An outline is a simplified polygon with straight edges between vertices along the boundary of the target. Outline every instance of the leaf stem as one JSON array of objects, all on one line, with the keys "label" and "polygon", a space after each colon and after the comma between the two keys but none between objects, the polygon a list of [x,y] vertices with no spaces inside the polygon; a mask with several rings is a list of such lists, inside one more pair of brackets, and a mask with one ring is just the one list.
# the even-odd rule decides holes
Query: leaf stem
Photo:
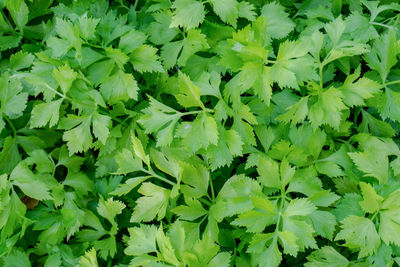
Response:
[{"label": "leaf stem", "polygon": [[173,182],[155,173],[155,172],[151,170],[147,170],[143,168],[142,167],[142,171],[152,176],[153,177],[158,179],[173,186],[177,185]]},{"label": "leaf stem", "polygon": [[213,185],[212,178],[210,178],[210,184],[211,194],[212,200],[213,202],[215,198],[215,194]]},{"label": "leaf stem", "polygon": [[199,201],[208,206],[212,206],[214,204],[212,203],[211,202],[207,200],[202,198],[198,198]]},{"label": "leaf stem", "polygon": [[134,9],[136,12],[137,5],[139,1],[140,0],[135,0],[133,7],[133,11]]},{"label": "leaf stem", "polygon": [[385,83],[385,86],[389,85],[398,84],[400,83],[400,80],[395,80],[397,81],[392,81]]},{"label": "leaf stem", "polygon": [[205,112],[214,113],[214,110],[206,108],[204,110],[200,110],[185,112],[183,112],[181,116],[191,115],[193,114],[197,114]]},{"label": "leaf stem", "polygon": [[13,136],[16,137],[17,135],[17,131],[15,127],[9,118],[4,113],[3,116],[6,121],[10,127],[13,133]]},{"label": "leaf stem", "polygon": [[394,28],[393,27],[382,23],[374,22],[369,22],[373,25],[384,27],[390,29]]},{"label": "leaf stem", "polygon": [[282,214],[283,207],[286,197],[286,195],[284,191],[282,191],[280,201],[281,199],[281,201],[279,205],[278,215],[278,219],[277,221],[275,230],[274,235],[274,240],[278,238],[277,237],[280,225]]},{"label": "leaf stem", "polygon": [[320,83],[320,87],[323,88],[323,66],[320,62],[319,69]]},{"label": "leaf stem", "polygon": [[100,49],[105,49],[105,47],[98,45],[87,42],[83,43],[85,44],[92,47]]},{"label": "leaf stem", "polygon": [[371,218],[371,222],[372,221],[375,219],[379,212],[379,210],[376,212],[375,212]]}]

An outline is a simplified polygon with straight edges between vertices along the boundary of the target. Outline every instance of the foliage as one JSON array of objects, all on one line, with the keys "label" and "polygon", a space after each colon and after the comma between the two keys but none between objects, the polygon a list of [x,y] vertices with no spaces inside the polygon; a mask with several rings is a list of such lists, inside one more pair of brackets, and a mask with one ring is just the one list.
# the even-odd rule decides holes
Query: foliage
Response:
[{"label": "foliage", "polygon": [[134,1],[78,0],[0,0],[0,265],[5,266],[264,266],[392,266],[400,263],[400,154],[398,134],[400,127],[400,6],[397,1],[337,0],[278,1],[258,0],[144,0]]}]

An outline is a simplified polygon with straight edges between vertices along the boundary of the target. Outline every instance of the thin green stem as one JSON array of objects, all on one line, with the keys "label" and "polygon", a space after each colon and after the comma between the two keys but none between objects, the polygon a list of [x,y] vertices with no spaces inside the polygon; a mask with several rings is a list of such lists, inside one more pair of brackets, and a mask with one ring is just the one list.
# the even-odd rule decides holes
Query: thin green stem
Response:
[{"label": "thin green stem", "polygon": [[372,26],[373,25],[384,27],[390,29],[394,28],[393,27],[382,23],[375,22],[371,22]]},{"label": "thin green stem", "polygon": [[386,87],[388,85],[399,84],[400,82],[400,80],[395,80],[397,81],[392,81],[385,83]]},{"label": "thin green stem", "polygon": [[136,12],[137,5],[139,1],[140,0],[135,0],[133,7],[133,11],[134,9]]},{"label": "thin green stem", "polygon": [[379,209],[378,211],[374,213],[371,219],[372,222],[374,219],[375,219],[379,212]]},{"label": "thin green stem", "polygon": [[3,117],[6,121],[10,127],[13,133],[13,136],[16,137],[17,135],[17,131],[15,127],[9,118],[4,114],[3,113]]},{"label": "thin green stem", "polygon": [[94,44],[87,42],[83,43],[85,44],[92,47],[102,49],[104,49],[104,47],[99,45]]},{"label": "thin green stem", "polygon": [[15,28],[14,28],[12,24],[6,15],[2,10],[0,13],[3,17],[10,28],[13,32],[18,33]]},{"label": "thin green stem", "polygon": [[183,116],[197,114],[206,112],[213,113],[214,113],[214,110],[206,108],[203,110],[192,111],[186,112],[184,112],[180,115]]},{"label": "thin green stem", "polygon": [[202,198],[198,198],[199,201],[208,206],[212,206],[214,204],[212,203],[211,202],[207,200]]},{"label": "thin green stem", "polygon": [[158,179],[173,186],[177,185],[173,182],[157,174],[152,170],[147,170],[143,168],[142,167],[142,171],[152,176],[153,177]]},{"label": "thin green stem", "polygon": [[210,183],[211,195],[213,202],[215,198],[215,194],[212,180],[210,177]]},{"label": "thin green stem", "polygon": [[320,87],[323,88],[323,66],[320,62],[319,69],[320,83]]},{"label": "thin green stem", "polygon": [[282,192],[280,202],[278,213],[278,219],[277,221],[275,230],[274,235],[274,239],[276,239],[279,231],[280,223],[281,222],[283,206],[285,201],[286,195],[284,191],[280,191]]}]

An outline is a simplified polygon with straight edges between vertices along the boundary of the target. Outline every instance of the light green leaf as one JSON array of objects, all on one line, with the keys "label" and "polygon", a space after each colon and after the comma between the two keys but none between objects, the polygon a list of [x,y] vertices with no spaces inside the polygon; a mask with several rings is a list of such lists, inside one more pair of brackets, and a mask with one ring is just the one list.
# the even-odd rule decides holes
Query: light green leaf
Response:
[{"label": "light green leaf", "polygon": [[110,104],[113,104],[119,101],[127,101],[131,99],[137,100],[138,91],[139,89],[136,81],[132,75],[126,73],[121,70],[117,70],[117,72],[108,77],[105,81],[101,84],[100,91]]},{"label": "light green leaf", "polygon": [[[343,102],[350,107],[358,105],[365,105],[364,100],[370,98],[379,91],[382,86],[379,84],[367,78],[363,77],[358,79],[360,72],[360,66],[355,72],[347,77],[343,85],[338,88],[343,94]],[[353,81],[358,80],[355,82]]]},{"label": "light green leaf", "polygon": [[189,29],[197,27],[201,23],[203,22],[205,15],[203,3],[195,0],[175,0],[172,7],[174,10],[173,15],[170,27],[178,27],[180,26]]},{"label": "light green leaf", "polygon": [[329,125],[338,130],[340,125],[341,119],[341,113],[346,107],[342,101],[343,95],[338,89],[332,87],[320,93],[317,100],[311,107],[308,116],[314,129],[315,129],[323,124]]},{"label": "light green leaf", "polygon": [[368,213],[373,213],[379,210],[382,202],[383,198],[377,194],[375,190],[371,185],[364,182],[360,182],[360,186],[363,197],[364,200],[360,202],[359,203],[363,210]]},{"label": "light green leaf", "polygon": [[70,89],[72,84],[77,77],[77,73],[72,70],[69,65],[66,64],[58,68],[54,68],[53,71],[53,76],[57,81],[60,87],[64,94],[66,94]]},{"label": "light green leaf", "polygon": [[5,5],[10,13],[12,18],[14,22],[17,26],[20,31],[23,32],[24,28],[24,26],[28,23],[28,19],[29,9],[24,0],[5,0]]},{"label": "light green leaf", "polygon": [[133,222],[149,222],[157,217],[157,220],[161,220],[165,215],[169,199],[170,191],[161,187],[148,182],[142,184],[138,191],[143,196],[137,199],[135,208],[130,221]]},{"label": "light green leaf", "polygon": [[284,253],[292,255],[294,257],[296,257],[299,250],[299,248],[296,242],[298,238],[291,232],[287,231],[282,231],[284,232],[278,232],[279,240],[282,245],[284,249]]},{"label": "light green leaf", "polygon": [[[98,267],[97,254],[95,249],[93,248],[87,251],[86,251],[84,255],[80,257],[80,260],[78,265],[76,266],[79,267]],[[61,262],[60,263],[61,265]]]},{"label": "light green leaf", "polygon": [[99,202],[97,209],[98,213],[103,217],[107,219],[110,223],[115,223],[114,218],[119,214],[121,214],[122,210],[126,207],[125,204],[118,200],[113,200],[113,198],[110,198],[105,201],[101,196]]},{"label": "light green leaf", "polygon": [[187,206],[185,205],[181,205],[171,210],[180,217],[180,219],[191,221],[192,221],[207,214],[207,211],[204,209],[199,201],[193,198],[187,198],[185,202],[186,202]]},{"label": "light green leaf", "polygon": [[293,22],[288,16],[284,9],[284,7],[277,3],[271,3],[264,5],[261,11],[261,15],[267,18],[267,33],[270,37],[274,38],[279,39],[286,37],[294,28],[295,24]]},{"label": "light green leaf", "polygon": [[130,238],[127,243],[127,247],[124,251],[127,255],[136,256],[149,253],[156,251],[156,240],[157,228],[153,225],[149,225],[141,224],[140,227],[128,228]]},{"label": "light green leaf", "polygon": [[341,226],[342,230],[336,235],[335,240],[345,240],[345,246],[351,249],[356,249],[360,250],[358,257],[359,258],[374,254],[377,250],[381,242],[379,236],[373,223],[370,219],[352,215],[350,215],[341,222]]},{"label": "light green leaf", "polygon": [[112,122],[110,117],[105,115],[102,115],[98,113],[95,113],[92,119],[92,123],[93,133],[96,138],[97,138],[105,145],[110,132],[109,128],[112,126]]},{"label": "light green leaf", "polygon": [[30,127],[31,128],[38,128],[46,126],[48,124],[49,127],[52,127],[58,123],[59,117],[59,112],[62,101],[63,103],[63,98],[60,98],[60,99],[53,101],[45,103],[36,104],[32,110],[31,114]]},{"label": "light green leaf", "polygon": [[222,21],[230,24],[235,27],[236,27],[236,23],[238,18],[238,2],[235,0],[211,0],[211,2],[213,6],[214,12],[220,17]]},{"label": "light green leaf", "polygon": [[330,246],[325,246],[320,249],[311,253],[306,259],[310,262],[305,263],[305,267],[346,267],[349,265],[349,261],[343,256]]},{"label": "light green leaf", "polygon": [[14,54],[10,56],[10,68],[15,71],[28,68],[32,65],[35,58],[32,54],[21,51],[19,52]]},{"label": "light green leaf", "polygon": [[293,216],[305,216],[309,215],[314,212],[316,208],[308,199],[304,198],[296,198],[291,201],[285,211],[283,215],[288,217]]},{"label": "light green leaf", "polygon": [[159,58],[157,54],[157,49],[148,45],[143,45],[136,49],[129,55],[130,59],[129,61],[131,62],[135,70],[136,70],[142,73],[145,72],[164,72],[163,68],[161,64],[158,60]]},{"label": "light green leaf", "polygon": [[150,178],[149,176],[145,176],[143,177],[137,177],[126,180],[124,184],[120,184],[116,189],[108,194],[120,196],[128,194],[128,193],[140,184]]},{"label": "light green leaf", "polygon": [[70,154],[71,155],[77,152],[82,152],[87,151],[92,144],[92,140],[93,140],[90,130],[90,118],[84,118],[84,120],[76,127],[70,130],[64,132],[63,136],[63,140],[67,142],[67,146]]},{"label": "light green leaf", "polygon": [[52,199],[49,192],[51,188],[49,184],[44,181],[37,175],[32,172],[24,162],[20,162],[14,169],[10,175],[10,179],[14,185],[18,186],[25,194],[32,198],[39,200],[47,200]]}]

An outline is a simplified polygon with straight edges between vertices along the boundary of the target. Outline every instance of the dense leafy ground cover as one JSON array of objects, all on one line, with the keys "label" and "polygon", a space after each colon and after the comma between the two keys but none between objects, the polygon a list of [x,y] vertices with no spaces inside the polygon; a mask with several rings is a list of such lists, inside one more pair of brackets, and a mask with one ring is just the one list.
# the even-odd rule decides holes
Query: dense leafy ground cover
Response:
[{"label": "dense leafy ground cover", "polygon": [[400,153],[398,142],[400,123],[400,6],[396,1],[318,0],[272,2],[264,0],[149,0],[131,1],[79,0],[75,1],[31,0],[0,0],[0,132],[0,266],[30,266],[279,266],[393,266],[400,265]]}]

